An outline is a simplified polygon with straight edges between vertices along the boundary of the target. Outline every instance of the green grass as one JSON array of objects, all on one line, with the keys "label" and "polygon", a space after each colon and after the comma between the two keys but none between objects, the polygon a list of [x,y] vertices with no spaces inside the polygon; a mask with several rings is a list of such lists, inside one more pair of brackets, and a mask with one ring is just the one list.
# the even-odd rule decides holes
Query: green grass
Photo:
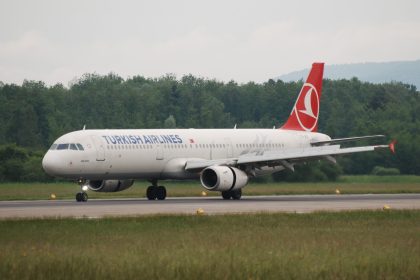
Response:
[{"label": "green grass", "polygon": [[420,176],[408,175],[386,176],[364,175],[348,175],[344,176],[341,176],[339,180],[340,182],[355,183],[407,183],[407,184],[411,183],[415,183],[420,184]]},{"label": "green grass", "polygon": [[0,220],[0,279],[288,279],[418,279],[420,275],[420,211],[358,211],[352,212],[300,214],[266,214],[211,216],[160,216],[95,219]]},{"label": "green grass", "polygon": [[[420,193],[420,176],[342,176],[339,181],[335,182],[311,183],[276,183],[272,182],[264,183],[260,183],[252,182],[243,189],[244,195],[269,195],[300,194],[333,194],[337,188],[343,194],[372,193]],[[4,183],[0,184],[0,200],[19,200],[48,199],[53,192],[59,199],[73,199],[75,195],[80,189],[78,185],[74,183],[64,183]],[[204,190],[198,181],[176,182],[162,182],[167,188],[168,192],[168,196],[176,197],[187,196],[200,196]],[[114,193],[100,193],[89,191],[89,198],[132,198],[145,197],[146,188],[150,184],[144,181],[139,181],[132,187],[125,191]],[[207,192],[207,195],[219,195],[219,192]]]}]

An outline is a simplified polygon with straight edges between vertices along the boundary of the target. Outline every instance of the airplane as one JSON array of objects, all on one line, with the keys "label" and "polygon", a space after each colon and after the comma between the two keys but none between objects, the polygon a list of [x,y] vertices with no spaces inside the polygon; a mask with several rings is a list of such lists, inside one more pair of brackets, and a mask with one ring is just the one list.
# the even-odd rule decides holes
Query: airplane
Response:
[{"label": "airplane", "polygon": [[394,151],[394,141],[387,145],[341,147],[340,143],[365,139],[385,137],[382,135],[373,135],[334,139],[327,135],[317,132],[322,88],[324,63],[313,63],[312,67],[306,81],[303,85],[289,117],[283,127],[270,129],[237,129],[236,126],[232,129],[86,129],[70,132],[56,139],[43,158],[42,165],[45,172],[53,176],[76,180],[82,188],[76,195],[76,201],[85,203],[88,199],[87,191],[106,192],[119,192],[131,187],[136,179],[146,179],[152,184],[147,188],[146,195],[149,200],[163,200],[167,197],[166,187],[158,185],[158,181],[171,179],[180,180],[199,179],[203,187],[209,191],[219,191],[224,199],[241,199],[242,190],[253,177],[269,174],[286,169],[294,171],[294,165],[316,160],[326,160],[336,164],[336,156],[388,148]]}]

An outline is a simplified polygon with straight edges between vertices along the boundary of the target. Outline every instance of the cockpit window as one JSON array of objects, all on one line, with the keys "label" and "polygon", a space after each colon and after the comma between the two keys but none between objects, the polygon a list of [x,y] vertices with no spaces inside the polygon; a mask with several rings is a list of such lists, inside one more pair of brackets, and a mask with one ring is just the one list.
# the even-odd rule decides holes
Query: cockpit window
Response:
[{"label": "cockpit window", "polygon": [[70,144],[70,149],[73,150],[78,150],[76,146],[76,144],[72,144],[74,143]]},{"label": "cockpit window", "polygon": [[84,150],[83,146],[79,143],[76,144],[79,150],[83,151]]},{"label": "cockpit window", "polygon": [[68,149],[77,151],[80,150],[80,151],[84,151],[84,150],[83,146],[79,143],[66,143],[64,144],[53,144],[50,148],[50,150],[68,150]]},{"label": "cockpit window", "polygon": [[69,148],[69,144],[58,144],[57,149],[58,150],[67,150]]}]

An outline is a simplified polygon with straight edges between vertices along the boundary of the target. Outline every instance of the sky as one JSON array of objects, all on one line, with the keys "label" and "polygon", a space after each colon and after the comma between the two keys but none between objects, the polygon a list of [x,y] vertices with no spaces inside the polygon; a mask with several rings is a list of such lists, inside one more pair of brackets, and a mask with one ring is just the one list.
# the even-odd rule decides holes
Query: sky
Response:
[{"label": "sky", "polygon": [[187,74],[224,81],[233,80],[240,83],[265,81],[271,78],[308,67],[317,60],[330,64],[411,60],[420,59],[420,0],[349,0],[290,0],[228,1],[210,0],[135,1],[45,0],[28,1],[18,0],[0,0],[0,82],[21,84],[23,80],[40,80],[51,86],[59,82],[66,86],[85,73],[106,74],[112,72],[126,78],[138,75],[154,78],[173,73],[179,78]]}]

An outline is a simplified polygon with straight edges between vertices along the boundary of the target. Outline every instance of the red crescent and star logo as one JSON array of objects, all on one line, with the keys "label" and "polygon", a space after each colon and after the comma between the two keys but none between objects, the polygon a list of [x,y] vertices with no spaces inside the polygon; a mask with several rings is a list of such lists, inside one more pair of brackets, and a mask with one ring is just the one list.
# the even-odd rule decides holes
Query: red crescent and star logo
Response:
[{"label": "red crescent and star logo", "polygon": [[309,83],[305,83],[302,89],[298,100],[294,109],[298,122],[302,129],[308,131],[312,131],[316,126],[319,114],[319,97],[318,93],[316,89],[313,85]]}]

